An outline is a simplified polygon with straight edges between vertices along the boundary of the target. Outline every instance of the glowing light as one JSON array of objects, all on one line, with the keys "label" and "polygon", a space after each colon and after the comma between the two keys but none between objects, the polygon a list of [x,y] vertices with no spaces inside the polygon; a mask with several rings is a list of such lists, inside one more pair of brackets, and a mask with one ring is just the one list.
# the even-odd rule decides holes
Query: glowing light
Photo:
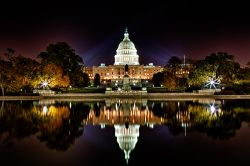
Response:
[{"label": "glowing light", "polygon": [[41,84],[42,87],[45,88],[48,86],[48,82],[47,81],[43,81]]},{"label": "glowing light", "polygon": [[101,129],[104,129],[105,128],[105,124],[101,124]]},{"label": "glowing light", "polygon": [[214,105],[211,105],[210,108],[210,112],[213,113],[217,110],[216,109]]},{"label": "glowing light", "polygon": [[43,111],[41,112],[45,115],[46,115],[48,111],[48,107],[47,106],[43,106]]},{"label": "glowing light", "polygon": [[218,113],[222,112],[221,111],[219,107],[215,105],[215,103],[211,104],[209,106],[209,112],[213,115],[219,116],[218,115]]},{"label": "glowing light", "polygon": [[209,78],[209,80],[208,80],[206,85],[205,86],[205,87],[209,87],[209,89],[215,88],[216,90],[216,85],[217,85],[221,84],[219,83],[219,79]]}]

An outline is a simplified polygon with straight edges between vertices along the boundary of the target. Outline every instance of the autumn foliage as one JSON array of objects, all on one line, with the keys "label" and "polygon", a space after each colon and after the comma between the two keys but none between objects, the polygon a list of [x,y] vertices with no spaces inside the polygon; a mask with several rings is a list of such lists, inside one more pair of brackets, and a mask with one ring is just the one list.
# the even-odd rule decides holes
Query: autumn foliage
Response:
[{"label": "autumn foliage", "polygon": [[63,69],[60,67],[54,64],[48,64],[44,66],[41,66],[41,68],[37,74],[37,76],[33,83],[33,86],[39,88],[43,82],[47,82],[48,83],[48,87],[52,88],[59,87],[57,88],[64,87],[68,87],[69,85],[70,79],[69,81],[69,76],[63,73]]}]

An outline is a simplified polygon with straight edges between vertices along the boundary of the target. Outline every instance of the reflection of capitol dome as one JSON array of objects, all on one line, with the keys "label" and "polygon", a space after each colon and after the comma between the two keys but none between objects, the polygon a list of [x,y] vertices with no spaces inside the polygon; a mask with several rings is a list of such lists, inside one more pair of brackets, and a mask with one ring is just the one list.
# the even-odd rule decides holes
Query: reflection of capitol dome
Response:
[{"label": "reflection of capitol dome", "polygon": [[129,38],[129,34],[127,30],[127,28],[124,34],[124,38],[123,41],[121,41],[119,45],[117,51],[116,49],[115,62],[114,66],[115,65],[127,65],[125,64],[132,65],[139,65],[139,56],[137,55],[137,51],[134,44]]},{"label": "reflection of capitol dome", "polygon": [[115,136],[117,137],[117,141],[119,145],[120,148],[124,151],[125,155],[126,162],[128,163],[129,158],[130,156],[130,152],[134,149],[136,144],[138,140],[139,134],[139,125],[130,125],[127,129],[125,125],[115,125]]}]

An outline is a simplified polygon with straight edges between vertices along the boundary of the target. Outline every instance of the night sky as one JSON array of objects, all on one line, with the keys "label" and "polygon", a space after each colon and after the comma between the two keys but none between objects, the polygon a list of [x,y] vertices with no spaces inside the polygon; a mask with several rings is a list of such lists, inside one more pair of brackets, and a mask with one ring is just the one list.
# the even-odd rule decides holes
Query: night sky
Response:
[{"label": "night sky", "polygon": [[216,2],[209,1],[205,2],[189,1],[190,2],[176,1],[159,1],[155,0],[140,3],[128,0],[118,1],[99,1],[91,0],[82,2],[71,0],[66,2],[62,1],[55,1],[51,2],[42,0],[33,2],[28,1],[16,2],[0,2],[0,53],[2,55],[6,48],[12,48],[19,54],[29,57],[35,58],[39,53],[44,50],[48,44],[60,41],[68,42],[71,47],[75,49],[77,54],[81,56],[87,66],[98,65],[102,62],[113,65],[115,52],[119,43],[123,38],[125,27],[128,27],[130,38],[134,43],[138,51],[140,58],[140,63],[145,64],[152,62],[157,65],[164,65],[171,56],[176,56],[181,57],[185,54],[187,58],[197,59],[201,59],[213,52],[223,51],[234,55],[237,61],[243,66],[250,60],[250,5],[238,1]]}]

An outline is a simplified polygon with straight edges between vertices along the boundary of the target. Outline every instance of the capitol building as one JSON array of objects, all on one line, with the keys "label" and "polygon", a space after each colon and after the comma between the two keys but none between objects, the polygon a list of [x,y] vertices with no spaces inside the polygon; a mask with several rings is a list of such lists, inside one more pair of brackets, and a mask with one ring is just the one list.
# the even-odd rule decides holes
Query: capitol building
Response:
[{"label": "capitol building", "polygon": [[116,55],[114,57],[114,64],[112,65],[108,65],[108,66],[103,63],[100,64],[100,66],[86,67],[85,66],[84,72],[88,74],[90,79],[94,79],[95,74],[99,73],[102,83],[105,83],[109,81],[110,81],[112,85],[120,85],[122,84],[123,76],[125,75],[125,71],[124,66],[127,65],[129,70],[127,74],[129,75],[131,85],[141,85],[142,81],[146,81],[151,79],[155,73],[163,71],[163,67],[159,66],[154,66],[153,62],[148,64],[149,65],[140,65],[139,60],[139,55],[137,54],[137,50],[133,42],[130,40],[128,30],[127,32],[127,28],[125,31],[123,40],[120,42],[116,51]]}]

